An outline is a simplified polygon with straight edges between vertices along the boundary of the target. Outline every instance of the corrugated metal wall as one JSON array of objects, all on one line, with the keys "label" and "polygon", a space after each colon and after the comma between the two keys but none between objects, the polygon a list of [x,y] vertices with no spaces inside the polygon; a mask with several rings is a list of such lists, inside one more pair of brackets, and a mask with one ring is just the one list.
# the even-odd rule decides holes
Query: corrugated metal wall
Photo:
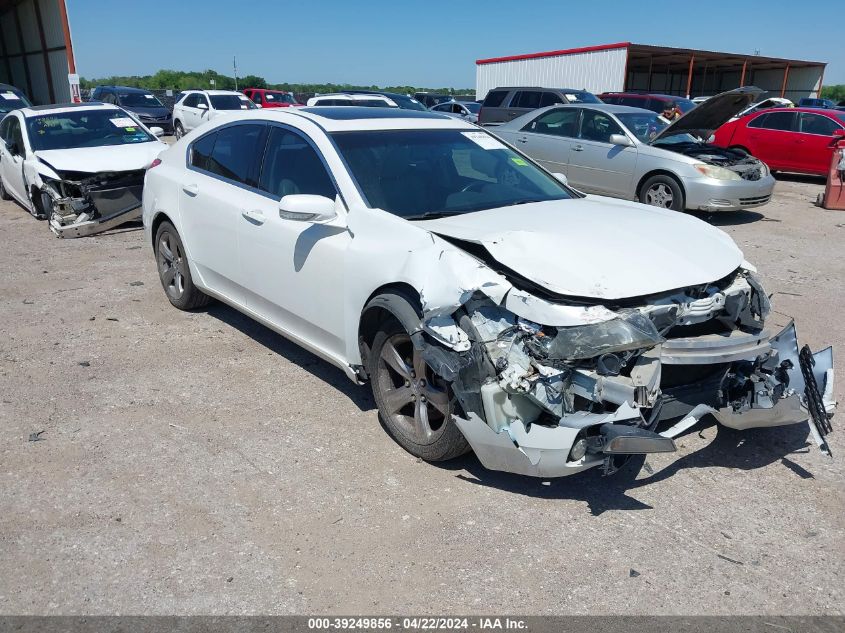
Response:
[{"label": "corrugated metal wall", "polygon": [[23,0],[7,7],[0,16],[0,82],[12,84],[26,93],[35,104],[71,101],[68,80],[68,62],[59,3],[64,0]]},{"label": "corrugated metal wall", "polygon": [[594,93],[623,90],[624,84],[627,49],[623,48],[584,52],[556,56],[477,64],[476,98],[483,99],[489,90],[501,86],[536,86],[580,89],[584,88]]}]

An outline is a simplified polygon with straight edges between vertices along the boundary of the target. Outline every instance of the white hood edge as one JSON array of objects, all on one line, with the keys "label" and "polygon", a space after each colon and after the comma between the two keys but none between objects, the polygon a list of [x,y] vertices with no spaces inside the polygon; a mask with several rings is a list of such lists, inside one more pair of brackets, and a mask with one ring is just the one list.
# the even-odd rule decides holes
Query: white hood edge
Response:
[{"label": "white hood edge", "polygon": [[127,145],[57,150],[40,150],[35,152],[36,157],[57,171],[70,171],[90,173],[133,171],[147,168],[160,152],[167,149],[167,145],[158,141]]},{"label": "white hood edge", "polygon": [[688,215],[626,201],[587,195],[584,199],[544,202],[477,212],[414,223],[436,234],[483,245],[495,260],[509,269],[555,294],[568,297],[611,301],[646,296],[717,281],[741,266],[744,260],[742,252],[728,235],[719,229]]}]

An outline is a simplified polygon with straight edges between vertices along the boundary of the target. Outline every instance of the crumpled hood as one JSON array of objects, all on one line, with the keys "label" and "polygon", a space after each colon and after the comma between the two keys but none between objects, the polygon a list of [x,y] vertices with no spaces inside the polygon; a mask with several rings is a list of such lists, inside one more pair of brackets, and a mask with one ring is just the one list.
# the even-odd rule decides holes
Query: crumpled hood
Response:
[{"label": "crumpled hood", "polygon": [[558,295],[611,300],[638,297],[719,280],[740,266],[744,255],[730,237],[721,230],[688,215],[631,202],[588,195],[582,199],[543,202],[489,210],[413,223],[438,235],[482,244],[497,262]]},{"label": "crumpled hood", "polygon": [[746,86],[722,93],[711,98],[691,110],[672,123],[650,141],[650,145],[677,134],[689,133],[705,139],[717,129],[756,100],[765,91],[753,86]]},{"label": "crumpled hood", "polygon": [[89,172],[116,172],[146,169],[150,164],[163,150],[167,149],[167,145],[158,141],[114,146],[35,151],[35,155],[54,169],[60,171]]}]

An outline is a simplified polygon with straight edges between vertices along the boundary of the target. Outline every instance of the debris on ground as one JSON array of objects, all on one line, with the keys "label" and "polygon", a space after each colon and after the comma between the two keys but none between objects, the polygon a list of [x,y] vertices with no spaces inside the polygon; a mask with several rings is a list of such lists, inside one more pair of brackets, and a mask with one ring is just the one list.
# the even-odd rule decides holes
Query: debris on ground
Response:
[{"label": "debris on ground", "polygon": [[30,433],[28,440],[28,441],[33,442],[42,441],[46,438],[42,438],[41,435],[46,432],[44,430],[36,432]]}]

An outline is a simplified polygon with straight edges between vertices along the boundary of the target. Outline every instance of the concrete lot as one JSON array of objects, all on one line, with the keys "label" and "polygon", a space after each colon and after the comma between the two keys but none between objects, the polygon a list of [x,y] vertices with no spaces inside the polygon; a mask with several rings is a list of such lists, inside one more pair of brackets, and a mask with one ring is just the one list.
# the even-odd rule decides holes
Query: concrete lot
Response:
[{"label": "concrete lot", "polygon": [[[401,450],[380,427],[369,390],[349,383],[341,372],[219,303],[192,315],[172,309],[161,289],[149,248],[138,226],[87,239],[60,241],[16,204],[0,204],[0,605],[2,614],[366,613],[675,614],[845,614],[845,432],[835,418],[831,462],[809,445],[806,425],[743,433],[707,425],[681,438],[679,454],[657,455],[629,488],[593,473],[547,482],[485,471],[472,455],[441,466],[422,463]],[[793,177],[778,182],[775,202],[757,212],[730,213],[712,218],[735,238],[762,273],[778,311],[795,316],[800,338],[815,348],[832,343],[841,362],[845,353],[845,214],[813,207],[820,181]],[[845,401],[841,376],[836,396]]]}]

